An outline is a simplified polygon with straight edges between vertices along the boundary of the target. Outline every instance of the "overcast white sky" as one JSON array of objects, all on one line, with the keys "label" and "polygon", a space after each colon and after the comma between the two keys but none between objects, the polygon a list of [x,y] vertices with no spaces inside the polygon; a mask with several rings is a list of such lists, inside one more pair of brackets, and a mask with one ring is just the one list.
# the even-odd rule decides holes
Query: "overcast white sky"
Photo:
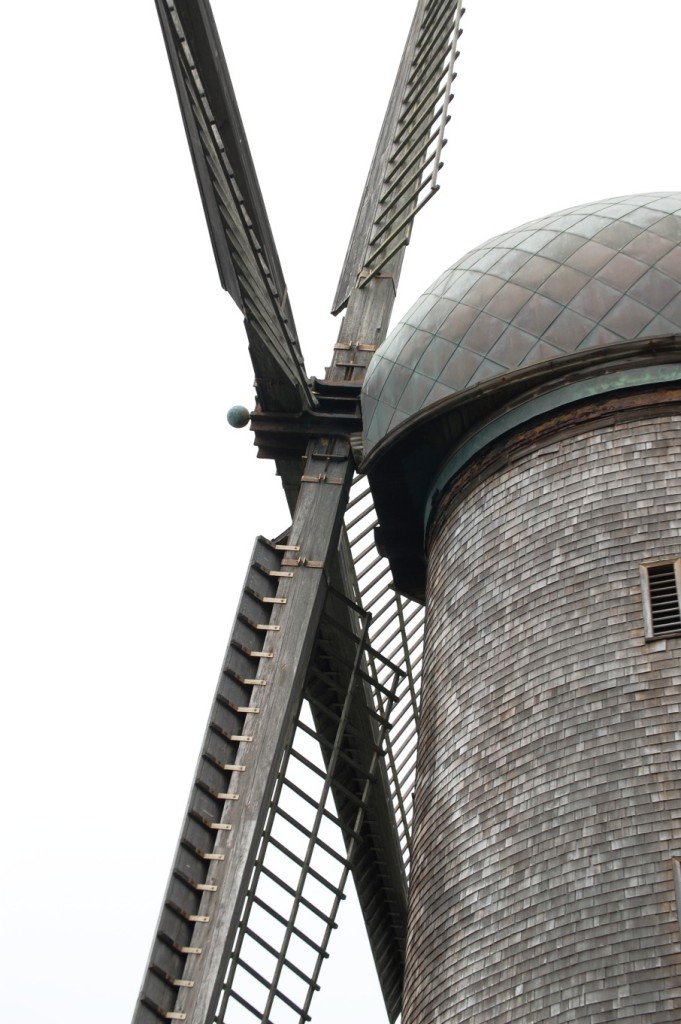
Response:
[{"label": "overcast white sky", "polygon": [[[256,462],[249,432],[228,429],[224,413],[234,402],[252,406],[251,375],[240,318],[219,285],[152,0],[40,2],[8,5],[0,77],[3,98],[1,455],[2,463],[2,772],[6,821],[2,846],[2,1012],[7,1021],[118,1024],[129,1020],[143,971],[199,745],[253,538],[280,532],[287,519],[271,463]],[[441,193],[417,222],[395,311],[404,311],[442,270],[479,241],[539,215],[610,195],[679,188],[678,71],[681,7],[666,0],[592,0],[587,4],[523,0],[469,0]],[[412,8],[412,0],[344,0],[340,3],[213,0],[311,373],[322,374],[338,326],[327,313]],[[349,924],[349,944],[331,959],[347,973],[340,987],[323,976],[317,1021],[380,1020],[362,986],[367,970]]]}]

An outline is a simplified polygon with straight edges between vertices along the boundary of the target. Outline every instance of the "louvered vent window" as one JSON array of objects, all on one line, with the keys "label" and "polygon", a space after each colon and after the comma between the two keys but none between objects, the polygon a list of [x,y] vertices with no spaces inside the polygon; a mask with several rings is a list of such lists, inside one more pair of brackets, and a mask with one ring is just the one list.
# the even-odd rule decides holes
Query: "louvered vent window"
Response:
[{"label": "louvered vent window", "polygon": [[645,635],[647,640],[681,633],[681,558],[674,561],[652,563],[641,567],[645,629]]},{"label": "louvered vent window", "polygon": [[675,891],[677,915],[680,929],[681,929],[681,861],[677,858],[673,858],[672,862]]}]

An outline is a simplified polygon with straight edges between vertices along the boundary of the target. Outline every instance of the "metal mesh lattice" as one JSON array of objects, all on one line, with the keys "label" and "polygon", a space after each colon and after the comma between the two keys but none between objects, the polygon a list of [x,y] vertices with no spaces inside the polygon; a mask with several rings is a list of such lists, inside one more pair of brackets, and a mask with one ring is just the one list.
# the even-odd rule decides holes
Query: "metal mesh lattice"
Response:
[{"label": "metal mesh lattice", "polygon": [[[345,524],[358,580],[359,598],[363,608],[371,615],[369,634],[371,645],[392,663],[398,665],[403,673],[395,695],[396,699],[389,715],[390,728],[386,741],[386,765],[406,873],[409,869],[412,814],[412,795],[414,787],[423,648],[424,610],[422,606],[399,595],[394,588],[391,571],[387,560],[379,555],[373,540],[373,532],[377,522],[367,478],[356,477],[353,483]],[[386,668],[380,663],[377,668],[378,681],[382,681]]]}]

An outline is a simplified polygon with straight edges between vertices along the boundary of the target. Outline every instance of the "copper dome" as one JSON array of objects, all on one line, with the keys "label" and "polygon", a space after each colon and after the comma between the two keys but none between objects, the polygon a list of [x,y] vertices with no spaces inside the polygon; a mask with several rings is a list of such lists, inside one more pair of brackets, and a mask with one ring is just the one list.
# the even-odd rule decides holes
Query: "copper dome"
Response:
[{"label": "copper dome", "polygon": [[582,351],[650,337],[681,333],[681,192],[660,192],[609,199],[569,209],[527,224],[489,240],[454,264],[422,295],[373,358],[367,374],[362,397],[366,452],[415,414],[446,397],[459,393],[500,375]]}]

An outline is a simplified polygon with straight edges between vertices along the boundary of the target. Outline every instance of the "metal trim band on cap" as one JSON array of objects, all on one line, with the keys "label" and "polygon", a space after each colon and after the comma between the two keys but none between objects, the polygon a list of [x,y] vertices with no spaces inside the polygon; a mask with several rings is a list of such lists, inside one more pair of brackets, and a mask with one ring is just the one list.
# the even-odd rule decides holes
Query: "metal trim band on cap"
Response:
[{"label": "metal trim band on cap", "polygon": [[424,514],[424,536],[442,494],[456,474],[476,455],[491,443],[512,430],[534,418],[581,400],[616,391],[681,380],[681,366],[677,363],[659,365],[620,371],[564,385],[536,396],[502,413],[476,430],[448,457],[427,493]]}]

